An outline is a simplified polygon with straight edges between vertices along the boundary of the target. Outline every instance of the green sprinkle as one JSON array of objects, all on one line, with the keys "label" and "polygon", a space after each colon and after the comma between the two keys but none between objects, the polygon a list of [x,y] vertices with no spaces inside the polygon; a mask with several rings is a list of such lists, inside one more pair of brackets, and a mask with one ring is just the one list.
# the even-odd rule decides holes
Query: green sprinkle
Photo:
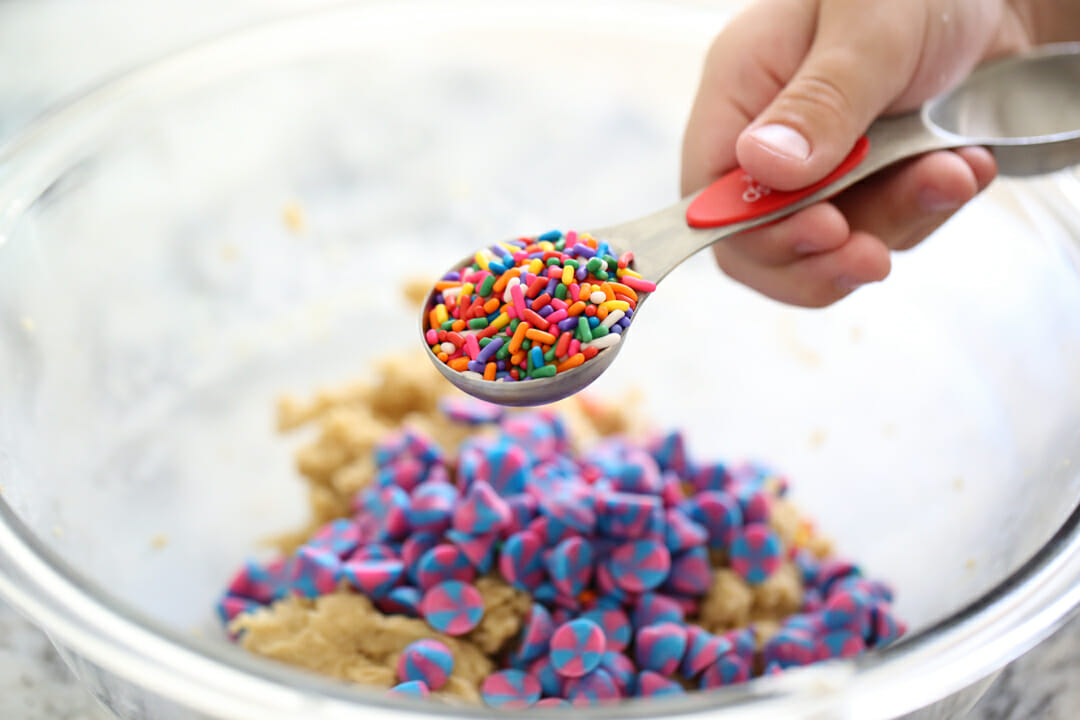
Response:
[{"label": "green sprinkle", "polygon": [[576,271],[580,266],[579,262],[575,259],[568,259],[564,262],[564,266],[568,266],[573,267]]},{"label": "green sprinkle", "polygon": [[534,368],[533,364],[532,355],[531,353],[526,353],[526,372],[531,375]]},{"label": "green sprinkle", "polygon": [[594,257],[588,261],[586,267],[589,272],[594,273],[602,269],[602,260],[598,258]]},{"label": "green sprinkle", "polygon": [[448,320],[440,325],[440,329],[446,331],[451,331],[454,321],[455,320]]},{"label": "green sprinkle", "polygon": [[487,346],[493,340],[489,337],[484,337],[486,338],[481,338],[479,341],[479,346],[482,348]]},{"label": "green sprinkle", "polygon": [[484,280],[479,287],[477,291],[480,296],[485,297],[491,294],[495,279],[494,275],[489,275]]},{"label": "green sprinkle", "polygon": [[525,351],[529,351],[532,345],[532,341],[528,339],[524,339],[522,343],[521,348]]},{"label": "green sprinkle", "polygon": [[595,273],[596,278],[602,281],[608,280],[610,276],[609,273],[603,270],[600,270]]},{"label": "green sprinkle", "polygon": [[568,292],[568,287],[564,284],[560,283],[556,286],[555,293],[555,297],[563,301],[566,297]]},{"label": "green sprinkle", "polygon": [[529,373],[530,377],[535,378],[546,378],[555,376],[557,371],[555,364],[547,364],[541,367],[533,369]]},{"label": "green sprinkle", "polygon": [[486,317],[482,318],[475,318],[468,321],[468,326],[470,329],[479,330],[485,329],[488,325],[488,321]]},{"label": "green sprinkle", "polygon": [[554,245],[555,249],[560,252],[565,249],[566,242],[565,238],[560,238]]},{"label": "green sprinkle", "polygon": [[610,255],[605,255],[604,258],[606,262],[609,269],[617,266],[617,258]]},{"label": "green sprinkle", "polygon": [[590,331],[593,339],[599,338],[609,334],[610,330],[602,325],[598,325],[597,327],[591,329]]},{"label": "green sprinkle", "polygon": [[550,363],[554,361],[556,357],[556,352],[553,346],[552,348],[545,352],[543,356],[546,363]]},{"label": "green sprinkle", "polygon": [[589,324],[585,316],[579,316],[578,320],[577,337],[581,343],[592,341],[593,337]]},{"label": "green sprinkle", "polygon": [[549,258],[546,262],[546,264],[549,268],[551,266],[560,264],[560,260],[558,258],[552,257],[553,258]]},{"label": "green sprinkle", "polygon": [[509,330],[508,334],[512,334],[517,328],[521,321],[521,320],[516,318],[511,320],[509,326],[508,325]]},{"label": "green sprinkle", "polygon": [[510,353],[508,345],[505,342],[496,352],[495,356],[496,360],[505,360],[509,358],[511,353]]}]

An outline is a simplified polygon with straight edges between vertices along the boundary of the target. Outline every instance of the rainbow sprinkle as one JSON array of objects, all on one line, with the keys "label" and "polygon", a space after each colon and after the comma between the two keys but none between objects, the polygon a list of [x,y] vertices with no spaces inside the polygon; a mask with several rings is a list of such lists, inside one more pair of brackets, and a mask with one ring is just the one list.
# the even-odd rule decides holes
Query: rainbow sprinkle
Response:
[{"label": "rainbow sprinkle", "polygon": [[628,252],[616,258],[611,248],[586,233],[551,231],[534,238],[522,238],[477,251],[471,264],[448,273],[436,284],[424,320],[424,339],[437,358],[458,372],[489,381],[512,381],[547,378],[583,365],[604,350],[617,344],[631,321],[638,303],[657,287],[632,269],[633,254]]}]

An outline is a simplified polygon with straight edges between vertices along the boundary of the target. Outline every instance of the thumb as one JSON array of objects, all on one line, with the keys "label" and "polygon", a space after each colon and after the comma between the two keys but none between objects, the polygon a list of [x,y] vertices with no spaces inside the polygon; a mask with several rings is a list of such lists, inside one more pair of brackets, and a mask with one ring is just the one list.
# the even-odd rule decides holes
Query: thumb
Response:
[{"label": "thumb", "polygon": [[808,53],[791,80],[736,140],[736,156],[741,166],[761,183],[782,190],[799,189],[822,179],[839,164],[869,125],[907,87],[917,67],[925,20],[913,9],[922,3],[906,2],[866,2],[862,0],[833,0],[820,3],[817,31]]}]

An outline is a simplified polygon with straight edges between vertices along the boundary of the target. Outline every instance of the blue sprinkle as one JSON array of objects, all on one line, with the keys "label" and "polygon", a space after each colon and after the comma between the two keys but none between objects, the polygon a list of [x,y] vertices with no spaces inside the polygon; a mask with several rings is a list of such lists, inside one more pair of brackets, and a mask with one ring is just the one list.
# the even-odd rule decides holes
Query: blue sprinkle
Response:
[{"label": "blue sprinkle", "polygon": [[562,237],[562,233],[557,230],[551,230],[539,236],[537,239],[538,242],[554,242],[558,240]]},{"label": "blue sprinkle", "polygon": [[588,318],[588,322],[591,328],[594,328],[598,326],[600,322],[597,317],[593,316]]}]

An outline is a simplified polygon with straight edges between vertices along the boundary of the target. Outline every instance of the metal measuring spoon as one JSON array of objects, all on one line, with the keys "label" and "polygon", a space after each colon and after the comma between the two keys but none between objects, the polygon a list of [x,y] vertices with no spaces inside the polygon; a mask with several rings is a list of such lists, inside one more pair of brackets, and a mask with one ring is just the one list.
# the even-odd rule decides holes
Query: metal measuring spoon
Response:
[{"label": "metal measuring spoon", "polygon": [[[974,145],[988,146],[994,153],[1001,175],[1023,176],[1043,174],[1080,163],[1080,42],[1045,46],[1034,51],[982,66],[956,88],[930,101],[912,113],[876,120],[835,171],[815,185],[792,192],[775,191],[757,184],[740,169],[732,171],[703,190],[665,209],[644,218],[589,232],[611,246],[616,254],[631,250],[635,257],[633,268],[647,280],[657,282],[695,253],[725,238],[778,219],[831,196],[895,162],[932,151]],[[428,355],[446,379],[468,394],[495,403],[512,406],[528,406],[553,402],[582,390],[608,368],[624,343],[619,341],[580,366],[546,378],[514,382],[489,381],[458,372],[440,361],[428,346]],[[429,293],[421,318],[421,331],[432,297]],[[454,266],[459,269],[472,261],[468,257]],[[647,296],[639,298],[638,311]]]}]

